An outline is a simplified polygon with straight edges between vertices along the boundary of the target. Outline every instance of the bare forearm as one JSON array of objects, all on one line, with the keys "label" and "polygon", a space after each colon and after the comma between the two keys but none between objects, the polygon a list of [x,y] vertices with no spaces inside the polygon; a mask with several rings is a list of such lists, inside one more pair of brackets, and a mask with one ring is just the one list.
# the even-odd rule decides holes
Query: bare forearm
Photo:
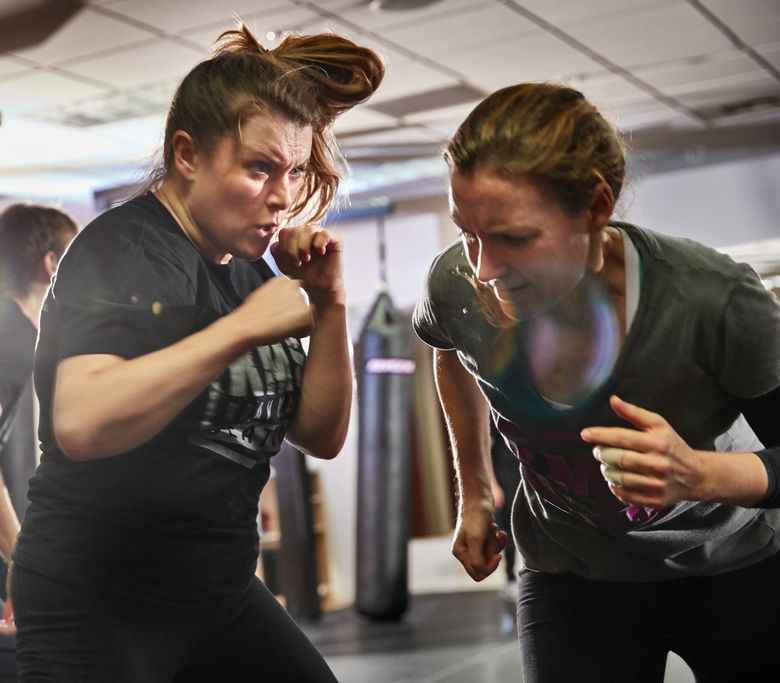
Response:
[{"label": "bare forearm", "polygon": [[718,452],[698,451],[701,460],[702,474],[701,483],[695,499],[707,502],[719,502],[748,507],[755,505],[766,495],[768,483],[766,468],[756,454],[751,452],[732,452],[724,453]]},{"label": "bare forearm", "polygon": [[0,474],[0,556],[6,563],[10,563],[11,558],[16,542],[20,527],[19,521],[11,501],[9,493],[1,473]]},{"label": "bare forearm", "polygon": [[436,350],[434,364],[437,388],[446,419],[453,453],[455,469],[459,487],[459,506],[492,507],[492,494],[490,480],[490,445],[488,404],[478,387],[474,378],[463,367],[454,351],[443,352]]},{"label": "bare forearm", "polygon": [[161,350],[130,360],[107,356],[105,364],[80,373],[79,366],[83,357],[68,358],[60,364],[54,406],[54,423],[58,442],[67,456],[77,460],[87,460],[113,456],[141,445],[156,435],[248,346],[247,335],[241,326],[241,320],[233,316],[225,316],[203,330]]},{"label": "bare forearm", "polygon": [[311,336],[308,355],[304,371],[303,383],[298,411],[294,422],[288,432],[289,440],[306,452],[316,457],[328,459],[336,456],[341,449],[348,429],[353,387],[353,375],[349,355],[345,305],[340,302],[315,308],[314,329]]}]

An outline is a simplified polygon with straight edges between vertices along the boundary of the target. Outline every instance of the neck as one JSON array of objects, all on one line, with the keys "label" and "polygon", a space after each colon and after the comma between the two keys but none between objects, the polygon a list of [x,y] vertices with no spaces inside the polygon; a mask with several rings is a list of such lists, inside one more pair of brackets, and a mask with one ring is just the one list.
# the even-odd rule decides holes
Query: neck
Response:
[{"label": "neck", "polygon": [[186,201],[187,193],[181,182],[174,177],[166,176],[161,185],[154,193],[157,198],[169,212],[178,224],[185,235],[198,251],[210,261],[216,263],[224,263],[229,256],[222,252],[204,236],[198,228],[190,210],[188,202]]},{"label": "neck", "polygon": [[37,329],[41,307],[48,288],[48,284],[40,283],[33,283],[25,294],[9,293],[9,298],[16,302],[19,307],[24,314]]}]

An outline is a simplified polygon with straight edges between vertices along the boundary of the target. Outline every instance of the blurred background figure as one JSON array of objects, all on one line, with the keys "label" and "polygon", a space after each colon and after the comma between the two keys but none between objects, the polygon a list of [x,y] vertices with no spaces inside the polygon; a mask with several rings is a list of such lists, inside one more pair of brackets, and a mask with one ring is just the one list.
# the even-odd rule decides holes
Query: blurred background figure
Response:
[{"label": "blurred background figure", "polygon": [[27,484],[36,467],[36,439],[33,415],[32,370],[40,308],[60,258],[78,230],[71,216],[55,208],[29,204],[16,204],[6,208],[0,215],[0,554],[3,564],[0,574],[0,591],[6,603],[3,610],[4,623],[0,623],[0,680],[12,680],[10,672],[14,672],[12,605],[5,594],[5,577],[27,504]]}]

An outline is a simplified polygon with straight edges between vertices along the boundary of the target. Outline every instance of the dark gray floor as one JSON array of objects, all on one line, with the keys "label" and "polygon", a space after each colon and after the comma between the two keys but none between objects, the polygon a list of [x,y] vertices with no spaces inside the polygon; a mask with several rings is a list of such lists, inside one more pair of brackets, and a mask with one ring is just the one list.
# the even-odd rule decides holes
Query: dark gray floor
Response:
[{"label": "dark gray floor", "polygon": [[[321,620],[302,624],[303,628],[329,663],[340,683],[522,683],[519,652],[514,625],[514,606],[507,605],[496,592],[484,591],[413,596],[407,612],[401,620],[393,622],[375,622],[360,616],[352,609],[326,613]],[[672,652],[667,663],[665,683],[695,683],[687,666]]]},{"label": "dark gray floor", "polygon": [[512,607],[505,604],[495,592],[478,591],[465,593],[414,596],[404,617],[397,622],[378,622],[367,619],[350,610],[328,613],[318,622],[303,625],[304,629],[329,663],[340,683],[492,683],[522,681]]}]

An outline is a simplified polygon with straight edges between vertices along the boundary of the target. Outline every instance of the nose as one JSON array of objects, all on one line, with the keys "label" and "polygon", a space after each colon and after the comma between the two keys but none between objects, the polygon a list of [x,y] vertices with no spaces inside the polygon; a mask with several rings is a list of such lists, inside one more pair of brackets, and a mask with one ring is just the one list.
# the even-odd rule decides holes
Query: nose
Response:
[{"label": "nose", "polygon": [[478,247],[478,254],[475,272],[478,280],[483,283],[488,284],[503,277],[506,271],[506,267],[496,250],[492,248],[488,241],[480,239]]},{"label": "nose", "polygon": [[285,174],[280,174],[275,178],[269,178],[269,182],[267,200],[269,208],[274,211],[286,211],[290,207],[293,200],[292,190],[289,177]]}]

